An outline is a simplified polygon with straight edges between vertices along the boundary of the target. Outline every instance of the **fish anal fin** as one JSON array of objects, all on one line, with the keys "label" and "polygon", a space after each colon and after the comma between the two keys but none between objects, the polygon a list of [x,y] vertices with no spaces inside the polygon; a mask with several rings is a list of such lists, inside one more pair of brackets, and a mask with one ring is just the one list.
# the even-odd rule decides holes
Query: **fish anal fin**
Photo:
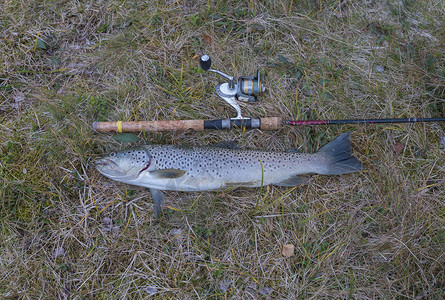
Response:
[{"label": "fish anal fin", "polygon": [[308,178],[304,177],[300,177],[296,175],[294,176],[292,176],[282,181],[275,184],[275,185],[279,186],[283,186],[288,187],[294,186],[302,184],[306,184],[308,182]]},{"label": "fish anal fin", "polygon": [[178,169],[162,169],[160,170],[150,171],[150,174],[154,176],[155,178],[160,179],[171,179],[178,178],[184,175],[187,171]]}]

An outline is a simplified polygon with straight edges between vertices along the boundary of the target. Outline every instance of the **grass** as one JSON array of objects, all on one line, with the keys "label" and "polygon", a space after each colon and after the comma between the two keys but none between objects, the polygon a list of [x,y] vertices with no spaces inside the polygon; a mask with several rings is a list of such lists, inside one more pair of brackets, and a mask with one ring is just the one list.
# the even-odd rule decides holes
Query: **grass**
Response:
[{"label": "grass", "polygon": [[[215,68],[236,76],[253,75],[259,66],[266,74],[267,91],[259,104],[241,104],[244,116],[281,116],[285,119],[388,117],[444,117],[445,89],[444,25],[445,5],[440,0],[408,1],[153,1],[8,1],[0,7],[0,109],[1,127],[0,144],[0,296],[8,299],[53,298],[210,298],[257,299],[314,298],[415,298],[442,299],[445,294],[445,195],[444,150],[440,142],[445,136],[443,123],[286,128],[273,132],[202,132],[138,134],[142,142],[204,145],[223,140],[238,140],[243,147],[282,150],[297,148],[311,152],[345,131],[353,130],[354,153],[370,168],[367,172],[334,177],[311,176],[307,185],[290,188],[271,187],[200,193],[166,192],[166,201],[170,208],[160,220],[155,220],[147,190],[107,180],[94,169],[95,158],[109,151],[131,146],[92,131],[94,120],[165,120],[232,117],[236,113],[215,96],[214,88],[221,78],[201,72],[195,57],[208,52]],[[281,251],[284,244],[296,245],[293,257],[282,257]]]}]

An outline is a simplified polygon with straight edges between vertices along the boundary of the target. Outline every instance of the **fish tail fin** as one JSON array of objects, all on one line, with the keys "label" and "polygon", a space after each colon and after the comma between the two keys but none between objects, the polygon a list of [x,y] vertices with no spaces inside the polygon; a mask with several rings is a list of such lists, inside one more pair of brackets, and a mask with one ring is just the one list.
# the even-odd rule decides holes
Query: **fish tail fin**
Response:
[{"label": "fish tail fin", "polygon": [[341,135],[321,148],[317,153],[325,156],[327,162],[326,171],[320,174],[327,175],[337,175],[350,173],[355,172],[362,171],[366,169],[364,165],[354,156],[351,153],[352,149],[350,136],[351,132],[346,132]]}]

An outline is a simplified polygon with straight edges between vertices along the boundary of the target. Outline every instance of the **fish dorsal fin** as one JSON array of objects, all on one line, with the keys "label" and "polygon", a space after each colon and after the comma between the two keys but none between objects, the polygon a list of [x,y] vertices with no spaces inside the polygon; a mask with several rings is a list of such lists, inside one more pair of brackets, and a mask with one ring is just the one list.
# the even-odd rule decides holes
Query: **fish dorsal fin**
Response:
[{"label": "fish dorsal fin", "polygon": [[288,153],[300,153],[300,151],[296,148],[291,148],[293,149],[289,149],[284,152]]},{"label": "fish dorsal fin", "polygon": [[221,148],[226,149],[239,149],[239,146],[237,141],[222,141],[220,142],[214,143],[209,145],[209,147]]},{"label": "fish dorsal fin", "polygon": [[178,178],[184,175],[187,171],[179,169],[163,169],[159,170],[151,171],[149,173],[153,176],[158,179],[171,179]]},{"label": "fish dorsal fin", "polygon": [[294,176],[292,176],[282,181],[275,184],[275,185],[280,186],[285,186],[287,187],[294,186],[307,183],[308,179],[303,177],[300,177],[296,175]]}]

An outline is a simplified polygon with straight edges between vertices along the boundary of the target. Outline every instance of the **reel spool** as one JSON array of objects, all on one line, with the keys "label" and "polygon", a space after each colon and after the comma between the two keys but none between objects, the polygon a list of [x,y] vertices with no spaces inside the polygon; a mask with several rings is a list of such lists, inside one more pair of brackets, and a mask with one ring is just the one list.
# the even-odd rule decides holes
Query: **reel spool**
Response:
[{"label": "reel spool", "polygon": [[256,76],[247,76],[238,78],[238,83],[237,100],[245,102],[254,102],[258,101],[258,97],[261,93],[265,91],[265,89],[262,84],[260,77],[260,73],[258,69]]},{"label": "reel spool", "polygon": [[230,76],[218,70],[211,69],[211,58],[207,55],[200,56],[200,65],[203,70],[216,73],[226,78],[228,82],[217,84],[216,91],[221,98],[232,106],[237,112],[237,117],[231,119],[244,119],[241,114],[241,110],[237,101],[250,102],[257,102],[261,93],[265,91],[265,88],[262,84],[259,71],[257,71],[257,75],[247,76],[241,77],[236,81],[233,76]]}]

